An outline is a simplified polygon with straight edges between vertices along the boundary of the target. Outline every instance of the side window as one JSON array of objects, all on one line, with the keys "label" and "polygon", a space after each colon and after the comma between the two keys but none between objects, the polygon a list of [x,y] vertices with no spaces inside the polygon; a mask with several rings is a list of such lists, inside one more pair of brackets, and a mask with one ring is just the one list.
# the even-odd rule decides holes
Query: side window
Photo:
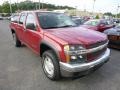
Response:
[{"label": "side window", "polygon": [[26,29],[35,30],[36,30],[36,23],[35,18],[33,14],[29,13],[26,20]]},{"label": "side window", "polygon": [[25,14],[21,14],[20,21],[19,19],[19,24],[24,24],[26,17],[26,15]]}]

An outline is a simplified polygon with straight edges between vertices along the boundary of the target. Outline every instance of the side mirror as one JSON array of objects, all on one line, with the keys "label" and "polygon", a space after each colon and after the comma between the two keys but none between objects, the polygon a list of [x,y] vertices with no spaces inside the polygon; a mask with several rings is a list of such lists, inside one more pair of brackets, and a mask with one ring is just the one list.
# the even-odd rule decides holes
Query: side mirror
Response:
[{"label": "side mirror", "polygon": [[36,29],[36,25],[35,27],[34,23],[29,23],[26,25],[26,29],[36,30],[34,29]]}]

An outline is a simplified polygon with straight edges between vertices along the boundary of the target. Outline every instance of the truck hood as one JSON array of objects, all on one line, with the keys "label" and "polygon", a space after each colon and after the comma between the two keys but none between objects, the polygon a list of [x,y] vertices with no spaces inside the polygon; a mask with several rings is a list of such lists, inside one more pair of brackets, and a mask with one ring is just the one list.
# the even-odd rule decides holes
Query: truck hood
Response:
[{"label": "truck hood", "polygon": [[73,28],[69,27],[71,28],[64,28],[50,29],[45,30],[47,34],[49,34],[61,39],[65,41],[69,44],[84,44],[82,45],[89,44],[87,45],[92,44],[103,41],[107,39],[106,35],[99,32],[87,29],[80,27],[71,27]]}]

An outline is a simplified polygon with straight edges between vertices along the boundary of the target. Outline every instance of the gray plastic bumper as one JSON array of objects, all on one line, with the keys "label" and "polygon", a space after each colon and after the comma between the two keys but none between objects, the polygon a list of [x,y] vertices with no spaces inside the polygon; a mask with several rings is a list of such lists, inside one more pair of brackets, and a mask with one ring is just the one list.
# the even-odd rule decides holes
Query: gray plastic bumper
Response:
[{"label": "gray plastic bumper", "polygon": [[98,65],[103,64],[109,60],[110,55],[110,51],[108,48],[103,55],[99,58],[98,59],[88,63],[78,64],[71,64],[60,62],[60,68],[62,76],[67,76],[67,77],[71,76],[72,73],[85,71],[95,67]]}]

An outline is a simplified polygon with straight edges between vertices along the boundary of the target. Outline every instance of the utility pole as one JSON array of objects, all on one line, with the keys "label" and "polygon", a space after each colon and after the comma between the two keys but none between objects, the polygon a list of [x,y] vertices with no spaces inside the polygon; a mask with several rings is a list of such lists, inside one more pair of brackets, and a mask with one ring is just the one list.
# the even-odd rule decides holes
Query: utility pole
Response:
[{"label": "utility pole", "polygon": [[75,6],[75,13],[77,17],[77,6]]},{"label": "utility pole", "polygon": [[43,10],[43,6],[44,0],[42,0],[42,8]]},{"label": "utility pole", "polygon": [[92,0],[94,1],[93,4],[93,9],[92,14],[94,14],[94,12],[95,4],[96,0]]},{"label": "utility pole", "polygon": [[12,11],[11,0],[10,1],[10,5],[9,3],[10,7],[10,12],[12,16]]},{"label": "utility pole", "polygon": [[35,3],[35,9],[37,10],[38,3],[34,1]]},{"label": "utility pole", "polygon": [[40,9],[40,0],[39,1],[39,11]]}]

